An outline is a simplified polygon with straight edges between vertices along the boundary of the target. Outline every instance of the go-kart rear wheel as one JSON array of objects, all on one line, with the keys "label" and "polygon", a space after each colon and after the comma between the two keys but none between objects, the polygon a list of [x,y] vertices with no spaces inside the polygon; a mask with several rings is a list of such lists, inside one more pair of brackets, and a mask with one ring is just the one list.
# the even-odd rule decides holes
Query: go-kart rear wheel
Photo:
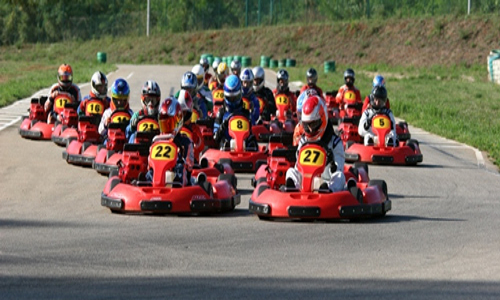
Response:
[{"label": "go-kart rear wheel", "polygon": [[112,177],[120,175],[119,174],[119,170],[115,169],[112,169],[108,175],[108,178],[112,178]]},{"label": "go-kart rear wheel", "polygon": [[354,164],[354,168],[356,169],[363,168],[368,176],[369,174],[368,164],[363,162],[355,162]]},{"label": "go-kart rear wheel", "polygon": [[110,158],[115,152],[114,150],[110,150],[107,152],[106,159],[109,160]]},{"label": "go-kart rear wheel", "polygon": [[83,154],[86,150],[91,144],[90,142],[85,142],[82,144],[81,153]]},{"label": "go-kart rear wheel", "polygon": [[354,141],[347,141],[346,143],[345,150],[349,149],[354,143]]},{"label": "go-kart rear wheel", "polygon": [[237,187],[237,179],[235,175],[233,174],[220,174],[218,177],[218,181],[224,180],[230,183],[233,187],[235,190]]},{"label": "go-kart rear wheel", "polygon": [[406,141],[406,145],[410,147],[413,151],[417,151],[416,150],[419,145],[419,142],[417,140],[413,139],[409,139]]},{"label": "go-kart rear wheel", "polygon": [[370,180],[368,184],[368,186],[380,186],[385,196],[388,197],[388,193],[387,182],[386,184],[385,180]]},{"label": "go-kart rear wheel", "polygon": [[68,147],[71,143],[73,141],[78,139],[75,137],[69,137],[66,142],[66,147]]}]

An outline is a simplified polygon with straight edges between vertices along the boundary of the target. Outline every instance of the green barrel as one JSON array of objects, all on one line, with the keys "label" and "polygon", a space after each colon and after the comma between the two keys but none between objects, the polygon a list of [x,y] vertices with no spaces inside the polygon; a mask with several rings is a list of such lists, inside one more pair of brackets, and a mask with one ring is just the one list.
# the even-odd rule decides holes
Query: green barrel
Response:
[{"label": "green barrel", "polygon": [[215,57],[211,54],[206,57],[208,61],[210,67],[212,65],[214,58]]},{"label": "green barrel", "polygon": [[261,56],[260,65],[261,67],[265,68],[269,67],[270,63],[270,57],[266,56]]},{"label": "green barrel", "polygon": [[252,64],[252,58],[248,56],[243,56],[241,59],[242,67],[250,67]]},{"label": "green barrel", "polygon": [[229,67],[233,59],[233,56],[226,56],[226,63],[228,66]]},{"label": "green barrel", "polygon": [[97,61],[101,63],[106,63],[107,60],[107,56],[105,52],[97,52]]},{"label": "green barrel", "polygon": [[270,62],[270,68],[276,68],[280,65],[279,64],[278,60],[274,59],[271,59]]},{"label": "green barrel", "polygon": [[288,58],[287,60],[286,58],[286,67],[295,67],[296,65],[296,60],[292,58]]},{"label": "green barrel", "polygon": [[324,73],[336,72],[335,71],[335,61],[325,61],[324,64]]},{"label": "green barrel", "polygon": [[283,68],[286,66],[286,59],[280,59],[278,62],[278,67]]}]

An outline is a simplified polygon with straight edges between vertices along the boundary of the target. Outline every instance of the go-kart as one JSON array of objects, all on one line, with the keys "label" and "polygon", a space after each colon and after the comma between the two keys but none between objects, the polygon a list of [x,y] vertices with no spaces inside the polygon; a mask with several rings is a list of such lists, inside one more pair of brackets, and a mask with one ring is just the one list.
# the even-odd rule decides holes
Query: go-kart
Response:
[{"label": "go-kart", "polygon": [[[328,189],[322,189],[322,183],[321,175],[326,165],[326,159],[327,155],[325,149],[315,144],[304,144],[298,154],[298,160],[296,165],[303,178],[299,189],[282,187],[278,189],[269,185],[267,181],[259,181],[249,201],[249,211],[258,215],[259,219],[300,219],[304,220],[325,219],[353,219],[371,216],[384,216],[391,208],[391,202],[388,198],[386,182],[382,180],[371,180],[367,182],[363,180],[348,180],[347,189],[342,191],[332,192]],[[357,177],[366,180],[367,173],[363,172],[364,168],[359,168]]]},{"label": "go-kart", "polygon": [[[122,158],[121,152],[125,144],[128,140],[125,133],[126,127],[128,126],[131,116],[128,111],[120,110],[115,110],[110,117],[110,122],[108,125],[107,137],[105,145],[101,145],[97,146],[97,153],[92,165],[93,168],[99,173],[106,175],[112,170],[118,170],[118,161]],[[138,124],[138,129],[140,128],[140,124]]]},{"label": "go-kart", "polygon": [[[23,118],[22,122],[19,129],[19,134],[24,138],[40,140],[50,140],[54,127],[54,123],[47,123],[48,115],[44,108],[45,103],[48,99],[48,96],[43,96],[39,98],[32,98],[30,104],[29,112],[29,116]],[[54,100],[54,110],[60,107],[60,112],[64,107],[65,103],[70,101],[70,98],[66,94],[61,94]]]},{"label": "go-kart", "polygon": [[[236,191],[236,179],[233,174],[222,174],[216,169],[201,169],[192,172],[192,176],[197,178],[197,183],[192,185],[185,185],[175,180],[174,168],[178,163],[179,149],[171,138],[161,138],[153,142],[147,161],[150,169],[152,169],[152,181],[147,181],[143,175],[136,180],[129,181],[130,176],[125,168],[120,168],[120,173],[113,171],[101,195],[101,204],[114,212],[151,213],[193,214],[200,213],[214,213],[234,210],[235,206],[240,203],[240,196]],[[145,147],[128,145],[124,148],[128,152],[137,151],[139,156],[144,157]],[[134,165],[131,160],[126,163],[130,166]],[[139,163],[144,162],[143,157]],[[139,167],[136,163],[134,169]],[[128,147],[139,147],[134,149]]]},{"label": "go-kart", "polygon": [[51,136],[51,140],[56,144],[60,146],[66,146],[69,139],[78,137],[78,133],[77,128],[79,118],[78,117],[77,110],[79,103],[69,102],[65,104],[63,109],[59,115],[60,117],[60,122],[59,120],[55,122],[55,126]]},{"label": "go-kart", "polygon": [[420,150],[418,141],[411,139],[404,141],[400,141],[396,146],[387,146],[385,143],[386,137],[393,127],[392,126],[390,118],[386,115],[382,114],[376,114],[372,120],[372,129],[375,135],[374,144],[365,146],[363,143],[354,143],[350,141],[346,143],[345,160],[351,162],[363,162],[376,164],[411,165],[415,165],[423,161],[423,156]]},{"label": "go-kart", "polygon": [[359,136],[358,129],[359,122],[361,115],[361,109],[362,103],[353,103],[351,104],[346,104],[343,111],[342,111],[344,116],[341,118],[337,128],[337,132],[339,136],[342,140],[345,146],[348,141],[361,142],[363,139]]},{"label": "go-kart", "polygon": [[97,153],[98,144],[102,143],[102,138],[98,131],[98,126],[101,120],[101,116],[97,115],[92,116],[80,116],[78,122],[78,138],[70,137],[67,141],[66,150],[62,154],[63,159],[69,163],[74,165],[91,166]]},{"label": "go-kart", "polygon": [[[200,160],[201,164],[206,164],[211,167],[217,163],[228,163],[237,172],[252,172],[256,170],[260,164],[267,162],[267,146],[259,146],[255,141],[255,145],[252,149],[245,144],[250,135],[251,131],[250,123],[247,117],[239,114],[233,114],[228,117],[226,122],[229,136],[231,137],[231,140],[225,142],[223,146],[219,149],[207,149],[203,154]],[[202,161],[206,159],[206,163]]]}]

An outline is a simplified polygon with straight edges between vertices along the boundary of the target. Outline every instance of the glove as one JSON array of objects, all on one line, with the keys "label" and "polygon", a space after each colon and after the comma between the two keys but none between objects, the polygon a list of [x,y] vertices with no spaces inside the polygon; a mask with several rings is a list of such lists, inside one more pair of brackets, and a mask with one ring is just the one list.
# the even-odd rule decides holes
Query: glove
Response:
[{"label": "glove", "polygon": [[137,129],[137,124],[139,120],[138,119],[140,118],[136,117],[134,118],[132,118],[130,122],[130,126],[132,130],[136,131]]},{"label": "glove", "polygon": [[364,128],[365,130],[369,130],[370,126],[371,127],[372,120],[370,117],[369,120],[368,118],[364,124]]},{"label": "glove", "polygon": [[51,99],[55,99],[59,94],[59,92],[60,91],[56,90],[52,92],[50,96]]}]

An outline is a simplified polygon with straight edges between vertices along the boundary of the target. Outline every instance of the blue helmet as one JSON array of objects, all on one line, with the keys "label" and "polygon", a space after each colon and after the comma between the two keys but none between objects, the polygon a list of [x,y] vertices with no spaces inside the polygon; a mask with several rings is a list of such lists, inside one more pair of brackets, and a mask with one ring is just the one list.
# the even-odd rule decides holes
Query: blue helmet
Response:
[{"label": "blue helmet", "polygon": [[111,88],[111,106],[112,110],[119,109],[127,109],[129,100],[130,90],[129,85],[125,79],[121,78],[115,80]]},{"label": "blue helmet", "polygon": [[304,101],[311,96],[318,95],[317,91],[314,89],[308,89],[301,93],[297,99],[297,106],[296,111],[299,113],[303,112],[302,111],[302,106]]},{"label": "blue helmet", "polygon": [[196,96],[196,91],[198,84],[197,76],[193,73],[193,72],[189,71],[183,75],[181,82],[181,89],[183,89],[189,92],[192,97]]},{"label": "blue helmet", "polygon": [[253,90],[253,85],[254,75],[251,69],[250,68],[247,68],[243,69],[240,75],[240,79],[242,83],[243,95],[249,95]]},{"label": "blue helmet", "polygon": [[385,88],[385,81],[384,77],[380,75],[376,75],[373,80],[373,88],[377,87],[378,86],[384,86]]},{"label": "blue helmet", "polygon": [[231,109],[237,108],[237,107],[241,106],[242,91],[242,87],[240,79],[235,75],[231,75],[226,78],[223,89],[224,89],[224,100],[227,106]]}]

